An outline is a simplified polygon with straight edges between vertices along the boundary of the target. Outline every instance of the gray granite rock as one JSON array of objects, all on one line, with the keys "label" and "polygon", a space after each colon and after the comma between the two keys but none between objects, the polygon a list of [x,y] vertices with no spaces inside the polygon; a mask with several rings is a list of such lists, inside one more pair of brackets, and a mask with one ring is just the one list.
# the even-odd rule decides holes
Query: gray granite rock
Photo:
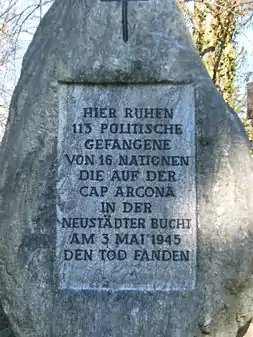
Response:
[{"label": "gray granite rock", "polygon": [[[7,128],[2,144],[0,158],[1,168],[0,201],[1,205],[0,250],[1,261],[0,284],[0,298],[17,337],[169,337],[200,337],[206,335],[217,337],[242,336],[252,317],[253,298],[252,285],[253,228],[252,163],[249,155],[247,138],[237,117],[226,105],[215,88],[194,48],[174,0],[128,1],[128,42],[125,29],[123,39],[121,2],[92,0],[64,1],[56,0],[40,25],[24,58],[21,76],[13,96]],[[144,140],[146,136],[133,134],[128,137],[97,129],[104,118],[108,126],[112,123],[126,124],[125,107],[143,107],[164,108],[165,93],[161,94],[162,89],[169,92],[167,106],[175,110],[175,123],[182,124],[183,133],[179,138],[174,133],[163,150],[151,149],[150,156],[156,151],[158,156],[189,156],[191,165],[185,168],[175,167],[176,176],[181,175],[174,185],[175,204],[169,199],[150,202],[155,216],[188,218],[187,210],[180,212],[188,202],[192,222],[189,234],[175,233],[183,239],[181,251],[189,251],[189,262],[180,260],[180,267],[176,267],[177,257],[188,257],[174,252],[173,263],[168,265],[168,281],[165,266],[153,261],[141,261],[132,271],[130,261],[112,265],[97,258],[78,264],[79,251],[74,262],[63,260],[62,250],[72,245],[75,251],[80,245],[74,235],[75,231],[68,228],[65,235],[63,230],[63,217],[77,217],[75,224],[80,227],[80,217],[96,215],[100,212],[97,205],[114,199],[112,188],[116,186],[111,180],[113,170],[108,168],[103,179],[110,190],[108,199],[87,198],[81,213],[80,191],[82,179],[78,179],[79,170],[66,162],[66,153],[71,162],[75,151],[96,156],[117,153],[100,147],[98,153],[84,149],[85,135],[75,135],[85,107],[115,103],[116,114],[102,116],[97,123],[92,117],[85,120],[86,125],[91,124],[90,139],[109,137],[113,139]],[[147,186],[146,169],[140,167],[137,180],[129,185],[135,189],[141,182]],[[145,230],[147,236],[152,214],[144,214]],[[165,251],[175,250],[176,242],[161,245]],[[164,128],[167,123],[158,114],[154,120]],[[135,245],[150,249],[150,240]],[[176,278],[179,285],[178,290],[169,275]],[[129,271],[137,275],[137,281],[129,277]],[[153,133],[151,139],[166,139]],[[94,244],[96,252],[101,248],[101,242]],[[141,123],[153,124],[143,116]],[[96,227],[95,238],[102,233]],[[122,265],[126,270],[126,279],[122,274]],[[119,202],[127,202],[125,194]],[[107,249],[116,250],[115,243]],[[165,187],[161,180],[156,186]],[[131,202],[140,201],[133,196]],[[123,216],[119,210],[116,217]],[[99,162],[93,165],[98,170]],[[102,186],[97,180],[95,186]],[[137,94],[144,87],[142,94]]]},{"label": "gray granite rock", "polygon": [[14,336],[11,330],[9,321],[8,320],[6,316],[2,307],[1,302],[0,305],[0,336],[3,337],[14,337]]}]

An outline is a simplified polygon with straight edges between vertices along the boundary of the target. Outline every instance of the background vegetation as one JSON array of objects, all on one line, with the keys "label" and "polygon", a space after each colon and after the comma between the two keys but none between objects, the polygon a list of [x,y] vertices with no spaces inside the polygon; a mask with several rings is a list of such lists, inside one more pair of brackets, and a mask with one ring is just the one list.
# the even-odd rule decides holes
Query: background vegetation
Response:
[{"label": "background vegetation", "polygon": [[[241,88],[236,85],[236,79],[243,63],[243,50],[239,50],[238,37],[244,28],[252,26],[253,20],[253,1],[247,0],[195,0],[193,6],[189,6],[189,1],[181,0],[177,0],[184,13],[185,18],[193,37],[197,49],[207,69],[210,76],[226,102],[237,112],[239,113],[250,139],[253,140],[253,121],[247,115],[242,116],[242,112],[246,110],[246,99],[245,90],[243,96]],[[250,76],[250,70],[245,75],[245,79],[240,84],[246,88],[246,83]]]}]

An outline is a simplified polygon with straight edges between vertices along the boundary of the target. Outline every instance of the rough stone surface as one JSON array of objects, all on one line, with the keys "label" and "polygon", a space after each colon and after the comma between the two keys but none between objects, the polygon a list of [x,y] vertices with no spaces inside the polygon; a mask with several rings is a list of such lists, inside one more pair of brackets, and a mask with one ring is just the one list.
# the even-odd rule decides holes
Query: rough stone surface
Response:
[{"label": "rough stone surface", "polygon": [[[92,0],[56,1],[43,20],[24,59],[21,77],[13,95],[8,123],[2,144],[0,157],[1,167],[1,202],[0,253],[1,258],[0,293],[1,301],[17,337],[154,337],[200,337],[206,335],[217,337],[239,336],[252,317],[253,298],[252,285],[253,228],[252,165],[248,152],[247,139],[237,118],[226,105],[218,94],[193,46],[174,0],[168,1],[155,0],[135,2],[129,2],[129,40],[127,44],[122,40],[121,3]],[[56,213],[58,164],[59,90],[60,83],[79,84],[154,84],[159,83],[193,85],[195,92],[197,215],[197,249],[196,287],[193,291],[173,292],[108,292],[59,289],[56,256]]]},{"label": "rough stone surface", "polygon": [[9,321],[8,320],[0,303],[0,336],[3,337],[14,337],[14,336],[11,330]]}]

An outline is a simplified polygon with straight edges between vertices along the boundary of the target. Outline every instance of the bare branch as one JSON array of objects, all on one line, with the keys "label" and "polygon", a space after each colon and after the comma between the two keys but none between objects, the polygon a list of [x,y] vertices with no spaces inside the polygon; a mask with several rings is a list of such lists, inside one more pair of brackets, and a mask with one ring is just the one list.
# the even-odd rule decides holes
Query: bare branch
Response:
[{"label": "bare branch", "polygon": [[31,24],[32,20],[36,20],[36,26],[38,22],[42,17],[42,11],[45,5],[51,4],[54,0],[35,0],[31,3],[27,5],[22,0],[0,0],[0,68],[0,125],[6,117],[6,112],[8,109],[9,103],[16,77],[16,71],[15,67],[17,58],[17,52],[20,48],[21,44],[21,33],[33,34]]}]

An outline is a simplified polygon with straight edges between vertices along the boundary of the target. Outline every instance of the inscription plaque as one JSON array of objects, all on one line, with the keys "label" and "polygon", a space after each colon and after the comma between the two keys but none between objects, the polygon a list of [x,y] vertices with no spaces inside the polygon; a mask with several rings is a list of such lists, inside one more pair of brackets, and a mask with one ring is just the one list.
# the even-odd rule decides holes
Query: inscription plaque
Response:
[{"label": "inscription plaque", "polygon": [[195,167],[195,127],[194,90],[191,85],[124,85],[120,86],[106,85],[96,86],[59,84],[59,91],[58,177],[57,188],[57,262],[59,285],[61,289],[113,290],[182,291],[194,289],[195,284],[196,256],[196,198]]}]

